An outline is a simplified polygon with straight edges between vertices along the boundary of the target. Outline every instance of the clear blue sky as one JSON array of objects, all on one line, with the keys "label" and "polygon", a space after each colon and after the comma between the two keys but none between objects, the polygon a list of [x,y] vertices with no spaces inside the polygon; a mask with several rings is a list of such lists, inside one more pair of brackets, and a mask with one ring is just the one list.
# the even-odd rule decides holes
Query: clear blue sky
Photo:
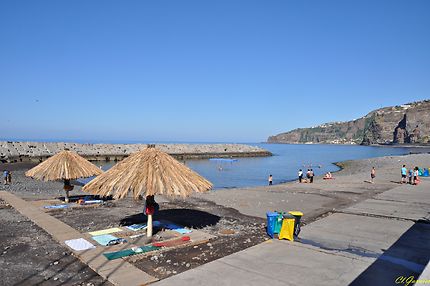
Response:
[{"label": "clear blue sky", "polygon": [[34,1],[2,0],[0,4],[0,139],[66,139],[72,141],[190,141],[247,142],[264,141],[268,136],[295,128],[315,125],[329,121],[339,121],[357,118],[376,108],[430,98],[430,1],[426,0],[376,0],[255,1],[249,0],[185,1],[87,1]]}]

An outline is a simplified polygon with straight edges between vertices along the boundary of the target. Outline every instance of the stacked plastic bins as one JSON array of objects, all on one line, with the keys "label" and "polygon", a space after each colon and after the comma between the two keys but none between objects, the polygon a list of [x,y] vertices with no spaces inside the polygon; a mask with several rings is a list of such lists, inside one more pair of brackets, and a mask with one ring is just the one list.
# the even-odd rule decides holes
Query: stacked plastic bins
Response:
[{"label": "stacked plastic bins", "polygon": [[267,217],[267,234],[272,238],[274,238],[275,230],[275,225],[277,221],[278,213],[276,212],[268,212],[266,213]]},{"label": "stacked plastic bins", "polygon": [[303,213],[299,211],[291,211],[287,213],[269,212],[266,213],[267,217],[267,231],[268,235],[272,238],[277,234],[279,239],[287,239],[293,241],[295,236],[296,238],[300,232],[300,224]]},{"label": "stacked plastic bins", "polygon": [[290,211],[289,214],[293,216],[294,216],[295,220],[294,229],[294,236],[297,237],[298,237],[299,234],[301,229],[300,227],[301,219],[303,215],[303,213],[299,211]]}]

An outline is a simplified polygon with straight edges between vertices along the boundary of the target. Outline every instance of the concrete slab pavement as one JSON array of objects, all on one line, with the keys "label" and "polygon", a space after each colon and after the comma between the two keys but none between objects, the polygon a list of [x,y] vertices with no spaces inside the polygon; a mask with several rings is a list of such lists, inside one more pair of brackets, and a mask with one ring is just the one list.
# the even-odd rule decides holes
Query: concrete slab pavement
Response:
[{"label": "concrete slab pavement", "polygon": [[157,286],[178,285],[256,285],[345,285],[350,282],[373,261],[369,258],[352,258],[347,256],[339,255],[311,246],[302,246],[296,243],[274,240],[248,249],[244,251],[223,258],[194,269],[156,283]]},{"label": "concrete slab pavement", "polygon": [[430,182],[423,182],[420,186],[416,186],[411,191],[410,186],[402,185],[374,198],[366,200],[343,211],[347,212],[334,214],[303,227],[301,235],[302,242],[293,242],[273,240],[253,247],[164,280],[155,283],[156,286],[183,285],[335,285],[396,285],[395,280],[400,276],[408,276],[412,275],[416,278],[422,273],[430,258],[430,226],[428,219],[430,207]]}]

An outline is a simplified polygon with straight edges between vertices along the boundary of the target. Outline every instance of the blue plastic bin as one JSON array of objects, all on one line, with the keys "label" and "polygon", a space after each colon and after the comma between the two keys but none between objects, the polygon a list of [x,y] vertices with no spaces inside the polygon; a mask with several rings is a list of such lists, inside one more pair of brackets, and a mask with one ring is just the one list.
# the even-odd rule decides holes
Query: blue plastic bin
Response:
[{"label": "blue plastic bin", "polygon": [[266,213],[267,217],[267,234],[272,238],[274,237],[275,227],[276,222],[278,214],[277,212],[268,212]]}]

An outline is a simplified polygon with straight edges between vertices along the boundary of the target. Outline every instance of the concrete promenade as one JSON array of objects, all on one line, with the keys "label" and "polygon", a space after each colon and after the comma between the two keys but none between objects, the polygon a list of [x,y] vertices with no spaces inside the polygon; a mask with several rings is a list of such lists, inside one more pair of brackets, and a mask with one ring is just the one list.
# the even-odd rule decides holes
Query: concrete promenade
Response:
[{"label": "concrete promenade", "polygon": [[402,185],[342,210],[308,225],[302,228],[300,242],[272,240],[161,281],[155,283],[156,286],[183,285],[340,285],[405,285],[407,277],[413,276],[417,280],[421,274],[421,279],[427,279],[430,268],[425,269],[430,257],[430,181],[426,177],[419,186]]}]

